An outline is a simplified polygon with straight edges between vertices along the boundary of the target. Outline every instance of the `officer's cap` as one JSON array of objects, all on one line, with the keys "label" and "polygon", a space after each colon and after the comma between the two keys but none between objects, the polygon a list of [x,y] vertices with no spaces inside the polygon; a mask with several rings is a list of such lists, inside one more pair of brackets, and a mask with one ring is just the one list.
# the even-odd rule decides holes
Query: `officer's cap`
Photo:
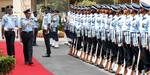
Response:
[{"label": "officer's cap", "polygon": [[110,8],[109,5],[105,5],[105,8],[103,9],[109,9]]},{"label": "officer's cap", "polygon": [[132,5],[132,9],[137,11],[141,8],[138,4],[134,3],[130,4]]},{"label": "officer's cap", "polygon": [[125,4],[125,5],[128,9],[132,9],[132,6],[128,4]]},{"label": "officer's cap", "polygon": [[86,6],[85,5],[83,9],[86,10],[89,8]]},{"label": "officer's cap", "polygon": [[106,5],[102,5],[101,8],[103,9],[107,9]]},{"label": "officer's cap", "polygon": [[23,12],[25,13],[32,13],[30,9],[28,9]]},{"label": "officer's cap", "polygon": [[111,5],[111,7],[112,11],[117,12],[119,12],[119,7],[115,5]]},{"label": "officer's cap", "polygon": [[97,7],[93,5],[92,7],[91,5],[91,9],[95,9],[96,11]]},{"label": "officer's cap", "polygon": [[127,9],[126,5],[125,4],[121,4],[119,5],[121,9],[122,10]]},{"label": "officer's cap", "polygon": [[98,10],[100,7],[100,5],[95,5],[95,6]]},{"label": "officer's cap", "polygon": [[148,3],[140,2],[140,6],[144,8],[146,10],[150,10],[150,5],[146,4]]}]

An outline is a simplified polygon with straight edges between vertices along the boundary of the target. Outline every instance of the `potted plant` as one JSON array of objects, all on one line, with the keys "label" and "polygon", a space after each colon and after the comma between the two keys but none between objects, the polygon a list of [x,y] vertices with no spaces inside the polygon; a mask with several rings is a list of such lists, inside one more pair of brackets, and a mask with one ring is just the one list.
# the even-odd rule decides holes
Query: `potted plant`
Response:
[{"label": "potted plant", "polygon": [[8,74],[14,69],[15,65],[15,58],[12,57],[14,56],[3,56],[2,50],[0,48],[0,75],[7,75]]}]

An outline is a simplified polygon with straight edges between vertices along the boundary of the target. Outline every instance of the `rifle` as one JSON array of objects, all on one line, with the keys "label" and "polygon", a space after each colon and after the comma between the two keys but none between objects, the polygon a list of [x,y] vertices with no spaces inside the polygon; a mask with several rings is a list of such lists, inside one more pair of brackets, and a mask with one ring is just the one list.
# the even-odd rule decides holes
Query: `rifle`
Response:
[{"label": "rifle", "polygon": [[82,50],[80,56],[79,54],[81,60],[82,58],[83,60],[84,48],[84,44],[85,40],[84,35],[84,28],[82,31],[82,44],[81,42]]},{"label": "rifle", "polygon": [[99,48],[98,43],[97,41],[96,48],[96,52],[92,58],[92,63],[96,63],[97,56],[98,46]]}]

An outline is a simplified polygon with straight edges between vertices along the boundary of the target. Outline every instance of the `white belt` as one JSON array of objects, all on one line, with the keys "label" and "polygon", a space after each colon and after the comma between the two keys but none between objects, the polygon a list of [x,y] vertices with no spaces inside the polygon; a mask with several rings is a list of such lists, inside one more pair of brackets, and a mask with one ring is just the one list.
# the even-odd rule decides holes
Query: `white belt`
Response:
[{"label": "white belt", "polygon": [[4,31],[15,31],[15,28],[4,28]]}]

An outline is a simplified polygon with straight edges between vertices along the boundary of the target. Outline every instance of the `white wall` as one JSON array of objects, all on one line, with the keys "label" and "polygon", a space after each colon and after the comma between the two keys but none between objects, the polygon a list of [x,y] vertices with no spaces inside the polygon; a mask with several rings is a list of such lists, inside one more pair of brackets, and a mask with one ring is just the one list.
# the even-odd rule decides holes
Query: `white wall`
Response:
[{"label": "white wall", "polygon": [[31,0],[13,0],[14,12],[14,14],[18,15],[19,17],[23,17],[24,16],[23,11],[27,9],[31,9]]}]

